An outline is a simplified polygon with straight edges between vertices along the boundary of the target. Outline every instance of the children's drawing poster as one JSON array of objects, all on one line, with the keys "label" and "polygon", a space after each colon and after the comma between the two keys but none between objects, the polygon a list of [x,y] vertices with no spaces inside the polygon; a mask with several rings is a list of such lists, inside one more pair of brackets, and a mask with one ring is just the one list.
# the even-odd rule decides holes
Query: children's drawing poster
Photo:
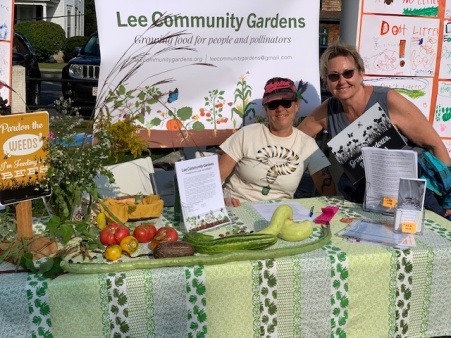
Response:
[{"label": "children's drawing poster", "polygon": [[[10,86],[11,84],[11,50],[10,43],[5,41],[0,41],[0,81]],[[10,102],[10,90],[0,82],[0,96],[4,99],[8,99],[8,102]]]},{"label": "children's drawing poster", "polygon": [[390,87],[394,89],[411,101],[420,109],[427,119],[429,119],[431,106],[432,86],[432,78],[410,77],[372,77],[368,76],[363,79],[366,85]]},{"label": "children's drawing poster", "polygon": [[[11,85],[11,59],[12,57],[11,50],[13,26],[12,22],[13,14],[13,0],[0,0],[0,95],[3,99],[7,99],[11,103],[11,91],[6,87]],[[8,86],[3,85],[5,84]]]},{"label": "children's drawing poster", "polygon": [[[451,21],[445,21],[444,24],[442,45],[442,49],[440,66],[439,77],[442,79],[451,79]],[[451,0],[447,2],[451,4]]]},{"label": "children's drawing poster", "polygon": [[438,16],[438,8],[437,1],[429,1],[407,0],[387,0],[383,1],[379,0],[365,0],[363,8],[364,12],[376,13],[391,14],[403,15],[410,16]]},{"label": "children's drawing poster", "polygon": [[433,123],[434,127],[438,132],[441,137],[451,138],[451,80],[447,81],[439,81],[438,85],[437,100],[435,108],[434,120]]},{"label": "children's drawing poster", "polygon": [[365,84],[387,86],[395,89],[415,104],[425,116],[440,136],[450,152],[451,148],[451,97],[450,93],[451,81],[451,0],[361,0],[357,1],[342,1],[342,22],[349,22],[352,27],[342,27],[340,37],[346,44],[356,45],[365,63]]},{"label": "children's drawing poster", "polygon": [[447,140],[445,140],[447,139],[443,140],[445,145],[447,148],[449,154],[451,157],[451,139]]},{"label": "children's drawing poster", "polygon": [[365,63],[365,73],[369,75],[412,76],[434,76],[437,57],[437,52],[439,25],[439,19],[412,17],[367,15],[363,15],[361,31],[361,35],[366,37],[360,41],[360,51]]}]

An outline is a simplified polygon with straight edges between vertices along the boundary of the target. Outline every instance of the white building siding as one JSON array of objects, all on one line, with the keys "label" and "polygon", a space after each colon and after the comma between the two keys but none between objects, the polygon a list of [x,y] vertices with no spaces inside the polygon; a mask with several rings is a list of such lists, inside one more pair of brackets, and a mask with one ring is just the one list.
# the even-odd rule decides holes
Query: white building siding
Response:
[{"label": "white building siding", "polygon": [[[21,0],[15,2],[16,13],[15,14],[17,22],[21,22],[29,20],[35,20],[42,16],[43,20],[55,23],[61,26],[66,33],[66,37],[79,36],[84,36],[84,0]],[[70,12],[70,16],[66,15]]]}]

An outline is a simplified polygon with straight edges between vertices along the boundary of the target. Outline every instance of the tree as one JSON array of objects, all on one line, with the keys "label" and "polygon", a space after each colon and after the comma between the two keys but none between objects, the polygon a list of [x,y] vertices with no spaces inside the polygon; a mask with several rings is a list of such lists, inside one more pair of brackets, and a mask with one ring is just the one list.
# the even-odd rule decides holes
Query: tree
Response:
[{"label": "tree", "polygon": [[95,5],[94,0],[85,0],[85,26],[84,33],[85,31],[85,36],[89,36],[93,33],[97,31],[97,25],[96,16]]},{"label": "tree", "polygon": [[40,20],[42,21],[28,21],[17,23],[14,28],[15,31],[25,36],[30,42],[36,51],[36,55],[39,62],[45,62],[49,60],[51,56],[59,52],[64,47],[66,39],[64,30],[60,25],[50,22]]}]

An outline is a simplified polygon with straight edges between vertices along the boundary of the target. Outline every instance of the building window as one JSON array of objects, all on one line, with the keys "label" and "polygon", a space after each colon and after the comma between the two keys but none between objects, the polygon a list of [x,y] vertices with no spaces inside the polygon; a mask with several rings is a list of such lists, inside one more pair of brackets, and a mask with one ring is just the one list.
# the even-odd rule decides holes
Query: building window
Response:
[{"label": "building window", "polygon": [[320,27],[319,38],[319,42],[320,46],[327,46],[328,44],[328,37],[329,33],[327,28],[325,27]]},{"label": "building window", "polygon": [[78,25],[79,27],[78,20],[79,16],[78,15],[78,9],[79,8],[75,7],[75,15],[74,34],[77,35],[78,35]]},{"label": "building window", "polygon": [[71,10],[72,9],[68,8],[66,14],[66,37],[68,38],[72,36],[71,31],[71,23],[72,19],[71,14]]}]

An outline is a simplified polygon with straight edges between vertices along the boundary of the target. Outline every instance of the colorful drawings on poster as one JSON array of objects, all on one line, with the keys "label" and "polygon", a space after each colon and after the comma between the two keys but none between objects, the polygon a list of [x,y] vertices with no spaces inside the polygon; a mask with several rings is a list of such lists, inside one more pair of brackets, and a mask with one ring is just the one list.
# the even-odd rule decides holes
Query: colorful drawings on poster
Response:
[{"label": "colorful drawings on poster", "polygon": [[[443,36],[442,49],[440,66],[439,77],[442,79],[451,79],[451,21],[446,21],[448,22],[444,22]],[[447,2],[451,2],[451,0]]]},{"label": "colorful drawings on poster", "polygon": [[365,0],[364,5],[363,11],[367,13],[395,14],[399,15],[414,16],[433,17],[437,17],[438,13],[438,5],[435,5],[429,1],[405,0],[402,1],[398,0]]},{"label": "colorful drawings on poster", "polygon": [[399,17],[370,15],[364,15],[361,36],[369,37],[360,40],[360,51],[365,62],[366,74],[374,75],[407,76],[434,76],[437,57],[439,23],[439,19],[429,19],[397,16]]},{"label": "colorful drawings on poster", "polygon": [[430,110],[430,105],[432,93],[432,79],[427,78],[405,77],[365,77],[364,82],[369,85],[390,87],[394,89],[411,101],[422,111],[426,118],[429,118]]},{"label": "colorful drawings on poster", "polygon": [[434,127],[437,131],[441,137],[451,137],[451,81],[439,81],[439,86],[437,94],[437,101],[435,109],[434,119],[433,123]]}]

